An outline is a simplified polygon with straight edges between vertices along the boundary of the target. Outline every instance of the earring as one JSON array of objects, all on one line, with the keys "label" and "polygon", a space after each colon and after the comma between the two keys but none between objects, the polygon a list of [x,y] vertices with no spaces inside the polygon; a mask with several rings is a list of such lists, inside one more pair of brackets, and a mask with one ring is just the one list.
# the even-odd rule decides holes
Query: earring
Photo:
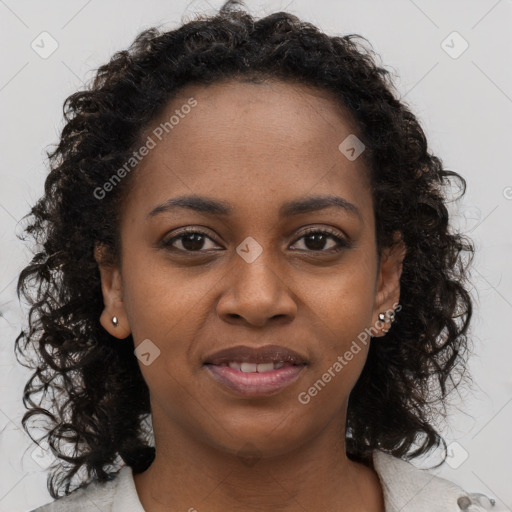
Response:
[{"label": "earring", "polygon": [[[390,326],[391,327],[396,318],[395,317],[395,311],[393,311],[389,314],[389,318]],[[386,318],[385,314],[383,313],[379,313],[378,317],[381,322],[385,322]],[[382,329],[383,332],[387,334],[389,331],[389,329]]]},{"label": "earring", "polygon": [[112,324],[115,326],[113,327],[117,327],[119,323],[117,318],[118,317],[114,316],[112,318]]}]

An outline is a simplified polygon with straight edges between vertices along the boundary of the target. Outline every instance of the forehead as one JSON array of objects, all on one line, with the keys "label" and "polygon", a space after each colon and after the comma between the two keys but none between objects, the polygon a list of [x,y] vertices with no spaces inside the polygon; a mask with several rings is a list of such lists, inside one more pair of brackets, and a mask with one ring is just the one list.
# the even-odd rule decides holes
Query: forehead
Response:
[{"label": "forehead", "polygon": [[338,102],[333,94],[322,89],[306,85],[273,80],[257,83],[250,81],[226,80],[209,85],[190,85],[181,90],[171,99],[146,132],[150,133],[154,128],[164,124],[183,110],[188,110],[187,104],[192,96],[198,104],[188,113],[181,113],[179,121],[175,116],[173,123],[178,122],[162,135],[172,134],[175,141],[190,135],[192,131],[198,130],[209,135],[209,140],[195,141],[199,144],[215,144],[217,138],[224,139],[229,135],[229,144],[250,147],[257,143],[265,143],[272,147],[272,142],[288,142],[290,146],[303,147],[308,151],[320,150],[332,142],[331,138],[336,141],[347,134],[359,132],[350,111]]},{"label": "forehead", "polygon": [[146,130],[141,139],[151,138],[155,145],[137,168],[135,189],[141,194],[168,198],[181,192],[204,194],[208,192],[216,197],[231,196],[261,198],[269,196],[276,199],[282,195],[303,196],[310,192],[319,193],[332,192],[334,188],[353,197],[361,196],[368,187],[366,168],[361,158],[351,161],[340,151],[339,146],[350,135],[357,134],[357,127],[348,110],[338,103],[331,93],[314,87],[279,81],[258,83],[230,80],[207,85],[190,85],[179,91]]}]

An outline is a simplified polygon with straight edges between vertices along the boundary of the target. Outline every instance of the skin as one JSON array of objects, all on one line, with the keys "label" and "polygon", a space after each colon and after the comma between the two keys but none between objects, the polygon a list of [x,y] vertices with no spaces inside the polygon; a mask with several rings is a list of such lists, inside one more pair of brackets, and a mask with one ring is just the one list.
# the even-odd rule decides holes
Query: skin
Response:
[{"label": "skin", "polygon": [[[399,282],[405,250],[403,243],[383,252],[379,268],[375,242],[374,208],[362,157],[350,162],[337,147],[355,129],[352,118],[327,92],[312,87],[276,81],[261,84],[227,81],[209,86],[187,86],[166,107],[145,136],[194,96],[198,103],[139,164],[124,206],[121,222],[122,260],[120,267],[101,264],[101,246],[97,248],[105,307],[100,320],[106,330],[122,340],[132,333],[136,347],[147,338],[159,348],[160,354],[150,365],[139,364],[150,391],[156,458],[150,469],[133,477],[140,500],[147,512],[197,510],[297,511],[304,510],[384,511],[381,483],[373,468],[350,460],[346,455],[344,436],[348,397],[363,368],[369,345],[360,344],[362,350],[307,404],[298,403],[299,392],[307,391],[350,346],[364,329],[377,325],[378,315],[399,303]],[[262,398],[240,397],[214,381],[202,364],[206,356],[218,350],[241,344],[255,346],[277,344],[292,348],[308,359],[308,366],[296,382],[273,396]],[[146,218],[149,212],[167,199],[192,193],[231,203],[234,212],[224,218],[181,208]],[[359,216],[334,207],[281,219],[277,210],[286,201],[322,194],[338,195],[357,206]],[[333,229],[336,235],[353,243],[337,253],[329,249],[338,246],[333,238],[316,245],[303,232],[308,227]],[[202,246],[175,240],[174,249],[160,246],[188,225],[208,233]],[[235,250],[250,235],[263,248],[259,258],[248,264]],[[376,331],[374,343],[380,343],[389,322]],[[120,322],[115,328],[111,320],[114,315]]]}]

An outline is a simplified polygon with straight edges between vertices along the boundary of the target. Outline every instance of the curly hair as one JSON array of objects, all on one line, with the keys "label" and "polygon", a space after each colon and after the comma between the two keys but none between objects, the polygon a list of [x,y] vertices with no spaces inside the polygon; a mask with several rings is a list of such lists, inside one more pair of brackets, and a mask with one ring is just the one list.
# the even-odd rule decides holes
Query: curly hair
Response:
[{"label": "curly hair", "polygon": [[401,458],[414,458],[446,443],[435,426],[435,417],[446,415],[447,396],[467,376],[468,331],[473,305],[466,284],[474,249],[470,239],[450,227],[447,205],[448,186],[454,178],[465,194],[466,180],[456,172],[445,169],[441,160],[428,150],[426,136],[415,116],[398,96],[388,70],[380,66],[371,47],[361,35],[328,36],[313,25],[282,11],[255,20],[237,1],[230,0],[213,16],[198,16],[174,30],[164,31],[155,27],[142,31],[127,50],[116,52],[108,63],[99,67],[91,83],[65,100],[63,111],[65,122],[58,144],[47,155],[50,166],[43,194],[25,217],[30,219],[24,231],[38,246],[31,261],[20,273],[16,292],[29,302],[28,326],[15,340],[17,360],[34,371],[24,388],[23,402],[27,410],[21,423],[30,436],[32,417],[43,416],[47,426],[44,437],[60,463],[48,476],[48,488],[53,498],[70,493],[74,479],[108,481],[123,461],[137,473],[147,469],[155,455],[143,424],[150,416],[149,392],[134,354],[133,341],[121,344],[98,323],[104,306],[98,265],[93,254],[97,241],[106,246],[105,261],[115,265],[120,256],[119,218],[136,168],[101,201],[94,194],[140,145],[143,132],[179,90],[189,84],[210,84],[225,79],[252,80],[271,79],[314,86],[330,92],[352,114],[366,149],[362,156],[371,178],[378,255],[395,243],[398,231],[407,249],[400,280],[402,308],[384,342],[371,343],[366,363],[349,399],[346,435],[347,454],[355,460],[368,460],[371,451],[378,448]]}]

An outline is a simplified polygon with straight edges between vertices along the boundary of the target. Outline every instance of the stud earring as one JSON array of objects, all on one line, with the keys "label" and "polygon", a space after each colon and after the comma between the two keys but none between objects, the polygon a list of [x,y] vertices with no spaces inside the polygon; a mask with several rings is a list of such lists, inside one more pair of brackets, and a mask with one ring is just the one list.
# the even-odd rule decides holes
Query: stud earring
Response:
[{"label": "stud earring", "polygon": [[112,324],[115,326],[113,327],[117,327],[119,323],[117,318],[118,317],[114,316],[112,318]]},{"label": "stud earring", "polygon": [[[391,328],[391,326],[395,320],[395,311],[393,311],[389,314],[389,318],[390,326]],[[386,321],[386,317],[384,313],[379,313],[378,317],[381,322],[385,322]],[[382,329],[383,332],[387,334],[389,331],[389,329]]]},{"label": "stud earring", "polygon": [[[379,313],[378,318],[380,322],[385,322],[386,320],[385,314],[383,313]],[[387,334],[388,330],[389,329],[382,329],[383,332]]]}]

